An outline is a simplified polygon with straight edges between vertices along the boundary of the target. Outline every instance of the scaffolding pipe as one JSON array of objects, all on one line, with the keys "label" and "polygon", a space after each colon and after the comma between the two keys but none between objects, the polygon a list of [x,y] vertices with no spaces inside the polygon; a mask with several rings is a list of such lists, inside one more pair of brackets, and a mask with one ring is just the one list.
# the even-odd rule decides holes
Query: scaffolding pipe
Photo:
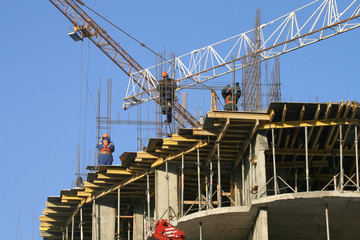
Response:
[{"label": "scaffolding pipe", "polygon": [[201,193],[200,178],[200,158],[199,147],[197,150],[197,167],[198,183],[198,202],[199,210],[197,211],[201,211]]},{"label": "scaffolding pipe", "polygon": [[71,240],[74,240],[74,217],[72,217],[72,225],[71,236]]},{"label": "scaffolding pipe", "polygon": [[[253,174],[252,170],[253,172],[252,163],[252,151],[251,142],[249,145],[249,155],[248,159],[249,163],[249,191],[251,193],[252,188],[253,184]],[[248,200],[249,204],[251,201],[251,197],[252,197],[250,193],[249,195],[248,193]]]},{"label": "scaffolding pipe", "polygon": [[149,233],[151,230],[151,222],[150,205],[150,187],[149,178],[149,174],[147,174],[147,191],[146,189],[147,197],[147,207],[148,221],[147,232]]},{"label": "scaffolding pipe", "polygon": [[83,212],[81,207],[80,210],[80,240],[83,240]]},{"label": "scaffolding pipe", "polygon": [[65,233],[66,232],[62,231],[62,240],[65,240]]},{"label": "scaffolding pipe", "polygon": [[330,236],[329,225],[329,220],[328,211],[328,207],[326,203],[325,205],[325,209],[326,223],[327,236],[327,240],[330,240]]},{"label": "scaffolding pipe", "polygon": [[118,188],[117,193],[117,199],[118,197],[117,206],[117,217],[118,215],[117,220],[117,240],[120,240],[120,188]]},{"label": "scaffolding pipe", "polygon": [[309,166],[308,149],[308,134],[307,127],[303,128],[305,129],[305,150],[306,166],[306,191],[309,192],[310,187],[309,178],[310,180],[309,175]]},{"label": "scaffolding pipe", "polygon": [[170,199],[169,186],[169,182],[168,167],[168,161],[166,161],[165,164],[166,171],[166,175],[167,191],[167,218],[169,222],[170,220]]},{"label": "scaffolding pipe", "polygon": [[210,173],[209,180],[210,178],[209,194],[209,203],[212,204],[212,200],[213,188],[213,170],[212,157],[210,160]]},{"label": "scaffolding pipe", "polygon": [[180,206],[181,210],[180,211],[181,217],[183,216],[184,212],[184,155],[182,155],[181,173],[181,202]]},{"label": "scaffolding pipe", "polygon": [[218,178],[218,207],[222,208],[222,204],[221,189],[222,191],[221,184],[221,173],[220,156],[220,144],[218,141],[217,146],[217,156]]},{"label": "scaffolding pipe", "polygon": [[275,150],[275,144],[274,129],[270,129],[272,130],[272,147],[273,163],[273,169],[274,179],[273,177],[274,181],[274,193],[276,196],[278,192],[277,185],[277,178],[276,167]]},{"label": "scaffolding pipe", "polygon": [[245,171],[244,160],[242,160],[241,170],[242,172],[242,180],[241,178],[242,184],[242,204],[244,207],[245,203],[245,175],[244,177]]},{"label": "scaffolding pipe", "polygon": [[69,235],[69,231],[68,226],[66,226],[65,231],[66,231],[65,238],[67,240],[68,240],[69,236],[67,235]]},{"label": "scaffolding pipe", "polygon": [[131,240],[131,231],[130,233],[131,227],[130,220],[128,220],[128,240]]},{"label": "scaffolding pipe", "polygon": [[356,179],[357,191],[359,191],[359,171],[358,154],[358,132],[357,125],[355,125],[355,141],[354,139],[355,145],[355,150],[356,166]]},{"label": "scaffolding pipe", "polygon": [[340,145],[340,191],[343,191],[344,178],[343,161],[343,142],[342,129],[342,125],[339,126],[340,130],[340,137],[339,141]]},{"label": "scaffolding pipe", "polygon": [[200,240],[204,239],[203,238],[202,226],[202,222],[199,222],[199,226]]}]

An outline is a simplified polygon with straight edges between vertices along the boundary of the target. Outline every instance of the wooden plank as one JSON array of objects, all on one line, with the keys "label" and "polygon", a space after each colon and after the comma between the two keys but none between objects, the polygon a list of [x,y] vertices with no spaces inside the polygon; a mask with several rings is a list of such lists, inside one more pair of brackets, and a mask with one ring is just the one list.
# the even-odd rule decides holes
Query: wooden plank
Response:
[{"label": "wooden plank", "polygon": [[341,119],[334,119],[314,120],[295,121],[281,122],[262,124],[259,128],[259,130],[277,129],[286,128],[291,128],[312,127],[322,127],[327,126],[348,125],[352,125],[359,124],[359,119],[349,119],[343,118]]},{"label": "wooden plank", "polygon": [[270,119],[269,114],[265,113],[249,112],[244,112],[224,111],[211,111],[213,112],[208,112],[207,117],[208,118],[219,118],[228,119],[226,118],[241,120],[250,120],[255,122],[256,120],[263,121],[269,121]]}]

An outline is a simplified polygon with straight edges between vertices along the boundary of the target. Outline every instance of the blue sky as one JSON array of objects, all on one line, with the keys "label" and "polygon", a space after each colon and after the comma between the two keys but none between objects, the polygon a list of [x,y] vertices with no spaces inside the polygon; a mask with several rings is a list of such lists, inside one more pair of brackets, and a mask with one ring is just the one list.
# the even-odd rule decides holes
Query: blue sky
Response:
[{"label": "blue sky", "polygon": [[[0,200],[1,221],[0,228],[4,239],[39,239],[38,220],[44,208],[47,196],[58,196],[61,189],[70,188],[74,180],[76,147],[80,144],[86,147],[85,162],[92,161],[92,155],[95,144],[95,113],[91,100],[95,101],[100,77],[104,84],[107,78],[113,78],[113,117],[117,117],[118,111],[121,119],[133,118],[136,114],[135,110],[128,112],[122,112],[122,99],[128,79],[99,49],[85,41],[81,43],[72,41],[67,35],[70,25],[67,19],[48,1],[36,1],[18,0],[16,1],[3,1],[0,16],[2,24],[2,36],[0,40],[0,64],[1,82],[0,107],[2,115],[0,122],[0,136],[2,176],[0,183],[2,192]],[[165,46],[168,53],[173,52],[180,55],[211,44],[242,32],[252,29],[257,7],[262,11],[262,21],[267,22],[291,11],[311,1],[265,0],[245,1],[233,0],[217,1],[131,0],[109,0],[105,1],[83,0],[91,7],[157,52],[162,51]],[[281,68],[282,93],[285,100],[306,101],[317,96],[321,102],[348,100],[358,100],[359,78],[360,69],[358,65],[360,29],[356,29],[341,35],[284,55],[280,58]],[[149,67],[155,64],[155,58],[152,54],[131,41],[102,21],[98,21],[120,45],[144,67]],[[116,145],[115,164],[119,164],[118,156],[125,151],[136,151],[136,126],[113,126],[112,139]],[[87,106],[84,78],[81,86],[81,78],[84,74],[88,76],[89,92]]]}]

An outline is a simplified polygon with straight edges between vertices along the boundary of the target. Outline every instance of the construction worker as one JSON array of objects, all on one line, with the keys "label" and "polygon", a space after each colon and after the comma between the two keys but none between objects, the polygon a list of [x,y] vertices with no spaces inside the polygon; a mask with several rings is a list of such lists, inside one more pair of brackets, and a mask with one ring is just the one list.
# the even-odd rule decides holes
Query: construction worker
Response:
[{"label": "construction worker", "polygon": [[102,140],[97,144],[97,148],[100,152],[99,154],[98,161],[99,165],[112,165],[113,159],[112,152],[114,152],[115,148],[114,144],[113,144],[108,136],[109,135],[105,133],[104,135],[103,133]]},{"label": "construction worker", "polygon": [[231,111],[236,111],[238,110],[237,105],[239,99],[241,95],[241,91],[239,85],[239,83],[236,83],[236,94],[234,88],[230,88],[230,85],[227,85],[227,86],[223,88],[222,92],[221,92],[224,99],[225,99],[225,103],[224,110]]},{"label": "construction worker", "polygon": [[165,123],[171,123],[172,121],[172,106],[174,99],[175,95],[176,83],[170,78],[169,77],[167,72],[162,72],[162,75],[163,79],[159,81],[159,83],[157,87],[156,86],[158,93],[159,91],[159,97],[161,109],[162,114],[167,116],[166,117]]}]

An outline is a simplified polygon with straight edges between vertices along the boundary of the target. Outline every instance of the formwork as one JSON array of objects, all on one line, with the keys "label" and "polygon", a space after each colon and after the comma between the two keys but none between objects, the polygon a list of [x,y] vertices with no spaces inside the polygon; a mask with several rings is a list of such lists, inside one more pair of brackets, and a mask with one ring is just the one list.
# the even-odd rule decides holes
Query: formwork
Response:
[{"label": "formwork", "polygon": [[157,221],[164,218],[186,233],[186,239],[328,239],[360,239],[360,232],[357,227],[360,223],[359,213],[360,205],[358,158],[358,147],[360,112],[357,102],[342,102],[336,103],[298,103],[272,102],[266,111],[246,112],[212,111],[208,112],[204,123],[199,129],[182,129],[168,138],[156,138],[150,139],[145,150],[140,152],[125,152],[120,157],[122,166],[95,166],[93,171],[89,173],[83,187],[60,191],[60,196],[48,197],[43,214],[40,218],[40,231],[44,239],[147,239]]}]

